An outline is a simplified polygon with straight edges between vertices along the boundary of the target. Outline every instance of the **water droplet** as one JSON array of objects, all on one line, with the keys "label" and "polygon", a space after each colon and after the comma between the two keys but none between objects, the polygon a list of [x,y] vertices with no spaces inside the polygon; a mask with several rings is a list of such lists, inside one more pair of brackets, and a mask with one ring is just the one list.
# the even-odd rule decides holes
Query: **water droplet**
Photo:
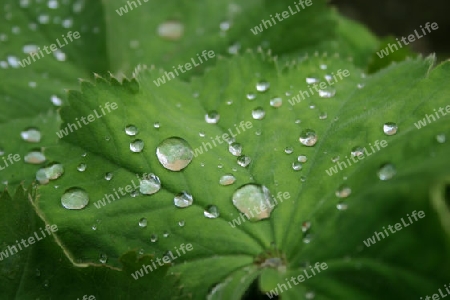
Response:
[{"label": "water droplet", "polygon": [[299,140],[301,144],[305,145],[306,146],[314,146],[316,143],[318,139],[318,138],[314,130],[310,129],[306,129],[301,132]]},{"label": "water droplet", "polygon": [[441,143],[441,144],[446,142],[446,135],[444,134],[438,134],[436,137],[437,142],[440,143]]},{"label": "water droplet", "polygon": [[152,234],[150,238],[151,242],[157,242],[158,238],[159,237],[155,234]]},{"label": "water droplet", "polygon": [[303,238],[303,242],[306,244],[308,244],[312,241],[313,237],[313,235],[311,234],[306,234]]},{"label": "water droplet", "polygon": [[261,185],[251,184],[246,184],[235,191],[232,197],[233,204],[240,212],[245,214],[251,221],[255,221],[271,217],[270,216],[271,212],[275,206],[274,201],[269,190],[265,186]]},{"label": "water droplet", "polygon": [[327,118],[327,113],[325,112],[323,112],[319,114],[319,119],[322,120],[328,119]]},{"label": "water droplet", "polygon": [[306,221],[302,223],[302,228],[301,226],[302,232],[306,233],[304,232],[307,232],[311,227],[311,223],[310,221]]},{"label": "water droplet", "polygon": [[247,99],[250,100],[254,100],[256,98],[256,94],[250,93],[249,92],[246,96]]},{"label": "water droplet", "polygon": [[38,50],[38,46],[33,44],[34,45],[24,45],[22,49],[23,53],[28,54],[32,53],[33,52],[37,52]]},{"label": "water droplet", "polygon": [[226,174],[222,176],[219,181],[220,185],[224,185],[224,186],[233,184],[236,180],[236,178],[231,174]]},{"label": "water droplet", "polygon": [[219,122],[220,116],[218,112],[214,110],[209,112],[205,115],[205,119],[206,123],[211,124],[215,124]]},{"label": "water droplet", "polygon": [[258,120],[260,120],[264,118],[265,116],[265,112],[263,108],[262,107],[258,107],[256,108],[252,111],[252,115],[253,119]]},{"label": "water droplet", "polygon": [[347,204],[343,202],[339,202],[336,206],[338,210],[345,210],[349,207],[348,206]]},{"label": "water droplet", "polygon": [[231,22],[227,21],[222,21],[224,22],[221,22],[219,26],[221,31],[228,31],[231,26]]},{"label": "water droplet", "polygon": [[298,171],[302,169],[302,164],[299,162],[293,162],[292,164],[292,168],[294,171]]},{"label": "water droplet", "polygon": [[299,155],[297,159],[299,161],[297,162],[305,163],[307,160],[307,156],[305,155]]},{"label": "water droplet", "polygon": [[147,227],[147,219],[145,218],[141,218],[139,221],[139,226],[144,228]]},{"label": "water droplet", "polygon": [[29,152],[24,158],[24,162],[31,164],[39,164],[43,163],[46,159],[45,155],[42,153],[38,151],[31,151],[33,152]]},{"label": "water droplet", "polygon": [[333,163],[337,162],[340,158],[340,156],[335,156],[331,158],[331,160]]},{"label": "water droplet", "polygon": [[327,65],[325,64],[321,64],[320,67],[320,69],[325,70],[327,69]]},{"label": "water droplet", "polygon": [[91,229],[95,231],[97,230],[97,225],[95,224],[93,225],[92,225]]},{"label": "water droplet", "polygon": [[377,173],[379,179],[382,180],[389,180],[395,176],[396,172],[394,165],[390,164],[385,164],[381,166]]},{"label": "water droplet", "polygon": [[319,97],[324,98],[330,98],[334,97],[336,93],[336,89],[329,87],[325,89],[319,89],[318,93]]},{"label": "water droplet", "polygon": [[139,189],[142,194],[150,195],[155,193],[159,191],[161,187],[161,183],[159,177],[153,174],[149,174],[146,179],[140,181],[140,187]]},{"label": "water droplet", "polygon": [[144,142],[138,138],[130,143],[130,150],[133,152],[138,153],[142,151],[144,147]]},{"label": "water droplet", "polygon": [[193,196],[185,191],[182,192],[174,197],[174,205],[180,208],[184,208],[189,206],[192,205],[193,201]]},{"label": "water droplet", "polygon": [[243,155],[237,158],[237,163],[242,167],[247,167],[251,162],[251,158],[245,155]]},{"label": "water droplet", "polygon": [[238,54],[241,47],[240,43],[237,42],[232,44],[228,47],[228,53],[231,54]]},{"label": "water droplet", "polygon": [[138,132],[138,128],[136,126],[132,125],[127,125],[125,128],[125,133],[129,136],[135,136]]},{"label": "water droplet", "polygon": [[87,166],[85,163],[81,163],[77,166],[77,170],[81,172],[84,172],[86,170]]},{"label": "water droplet", "polygon": [[178,224],[180,227],[184,227],[185,223],[185,221],[184,220],[180,220],[178,223]]},{"label": "water droplet", "polygon": [[284,151],[286,154],[292,154],[293,152],[293,147],[286,147]]},{"label": "water droplet", "polygon": [[351,156],[356,157],[360,156],[364,154],[364,148],[357,146],[353,148],[352,148],[351,152]]},{"label": "water droplet", "polygon": [[309,84],[319,83],[319,79],[314,77],[307,77],[306,79],[306,83]]},{"label": "water droplet", "polygon": [[113,177],[113,173],[109,172],[107,173],[106,173],[104,177],[106,179],[104,180],[110,181]]},{"label": "water droplet", "polygon": [[167,169],[173,171],[179,171],[183,169],[189,165],[193,158],[193,151],[187,141],[178,137],[172,137],[165,140],[158,146],[156,150],[156,154],[160,163]]},{"label": "water droplet", "polygon": [[229,151],[232,155],[236,156],[240,156],[242,152],[242,145],[238,143],[231,143],[229,146]]},{"label": "water droplet", "polygon": [[395,123],[389,122],[388,122],[383,125],[383,131],[386,135],[390,136],[396,134],[398,129],[398,127]]},{"label": "water droplet", "polygon": [[170,235],[168,231],[164,231],[163,233],[163,237],[166,238]]},{"label": "water droplet", "polygon": [[362,83],[358,83],[357,86],[358,89],[361,89],[366,85]]},{"label": "water droplet", "polygon": [[146,252],[144,250],[142,247],[139,251],[139,254],[142,255]]},{"label": "water droplet", "polygon": [[209,205],[204,211],[204,216],[207,218],[217,218],[219,216],[219,212],[218,208],[214,205]]},{"label": "water droplet", "polygon": [[339,198],[344,198],[348,197],[351,193],[351,189],[346,185],[342,185],[336,190],[335,195]]},{"label": "water droplet", "polygon": [[306,292],[305,297],[307,300],[311,300],[315,298],[315,293],[311,291],[307,291],[309,292]]},{"label": "water droplet", "polygon": [[155,122],[154,124],[154,128],[159,129],[160,127],[160,123],[159,122]]},{"label": "water droplet", "polygon": [[8,56],[7,57],[7,61],[9,65],[13,68],[19,68],[20,66],[20,62],[19,64],[20,60],[15,56],[10,56],[12,55]]},{"label": "water droplet", "polygon": [[106,254],[101,254],[99,260],[102,264],[105,264],[107,262],[108,258]]},{"label": "water droplet", "polygon": [[300,179],[303,183],[304,182],[306,181],[306,177],[305,176],[301,176]]},{"label": "water droplet", "polygon": [[35,128],[29,128],[21,132],[21,136],[23,140],[29,142],[33,143],[37,143],[40,142],[41,138],[41,134],[39,130]]},{"label": "water droplet", "polygon": [[62,104],[62,99],[55,95],[52,95],[50,99],[53,104],[53,105],[57,106],[61,106]]},{"label": "water droplet", "polygon": [[182,36],[184,32],[184,25],[178,21],[170,20],[159,25],[158,30],[158,35],[165,39],[170,40],[179,40]]},{"label": "water droplet", "polygon": [[270,106],[277,108],[282,106],[282,99],[278,97],[274,98],[273,97],[270,101]]},{"label": "water droplet", "polygon": [[269,89],[270,85],[270,83],[266,81],[261,81],[256,84],[256,90],[259,92],[265,92]]},{"label": "water droplet", "polygon": [[88,195],[83,189],[79,188],[71,188],[67,190],[64,193],[61,198],[61,202],[64,208],[69,209],[78,209],[76,210],[82,209],[88,205],[89,201],[89,197]]}]

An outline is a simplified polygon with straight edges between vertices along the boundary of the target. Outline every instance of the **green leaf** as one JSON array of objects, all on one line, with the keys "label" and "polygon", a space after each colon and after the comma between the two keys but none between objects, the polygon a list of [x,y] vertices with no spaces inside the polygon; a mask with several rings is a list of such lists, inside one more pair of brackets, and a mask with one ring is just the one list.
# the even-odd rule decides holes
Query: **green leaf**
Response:
[{"label": "green leaf", "polygon": [[[317,263],[327,263],[328,269],[281,295],[289,300],[311,292],[319,299],[350,298],[354,299],[405,298],[431,293],[442,286],[449,269],[447,211],[443,210],[443,197],[430,199],[430,191],[448,175],[448,143],[437,143],[436,135],[449,133],[447,115],[417,131],[414,123],[446,104],[445,81],[449,73],[449,63],[430,71],[433,58],[413,60],[389,68],[370,78],[361,78],[361,72],[346,61],[335,57],[314,56],[282,69],[268,54],[250,54],[219,60],[217,65],[190,85],[175,80],[158,88],[152,81],[163,73],[141,65],[135,72],[135,78],[120,83],[114,78],[97,78],[95,85],[83,81],[80,92],[69,92],[70,107],[62,108],[63,128],[104,108],[104,115],[66,135],[59,146],[49,148],[46,153],[51,159],[64,164],[65,174],[54,182],[39,188],[36,203],[43,218],[49,223],[59,224],[58,238],[73,261],[82,258],[85,263],[95,263],[100,253],[109,255],[108,265],[119,267],[119,256],[131,249],[141,248],[159,257],[183,244],[192,244],[193,250],[176,257],[174,271],[180,274],[185,293],[198,299],[223,295],[238,299],[261,272],[273,267],[279,273],[280,283],[292,276],[297,276]],[[247,183],[264,184],[278,200],[269,219],[230,226],[236,218],[245,219],[233,205],[231,199],[236,189]],[[184,170],[175,172],[162,167],[155,150],[164,139],[174,136],[184,138],[198,155]],[[424,211],[426,218],[368,248],[362,243],[387,225],[394,225],[414,211]],[[236,134],[236,141],[242,144],[244,153],[253,160],[247,168],[240,167],[225,142],[215,138],[248,121],[252,126]],[[335,164],[330,160],[337,155],[345,162],[354,146],[367,147],[371,155],[330,177],[326,171]],[[89,196],[90,202],[83,210],[68,210],[61,207],[61,196],[73,187],[83,188]],[[138,179],[144,173],[154,173],[161,179],[161,190],[152,195],[137,195]],[[316,78],[322,82],[327,74],[334,78],[330,98],[320,97],[309,89],[305,79]],[[179,209],[173,205],[174,197],[183,190],[193,195],[194,206]],[[313,129],[319,138],[313,148],[299,144],[299,137],[305,129]],[[391,180],[381,181],[376,173],[386,163],[392,163],[397,173]],[[217,206],[221,215],[215,219],[205,218],[203,214],[210,204]],[[233,185],[221,186],[218,179],[226,173],[233,173],[237,180]],[[221,114],[218,124],[206,124],[204,115],[214,110]],[[382,132],[386,121],[398,124],[398,133],[389,136]],[[130,143],[139,138],[145,143],[141,153],[130,152]],[[349,197],[338,199],[335,193],[343,183],[351,189]],[[293,105],[288,102],[300,92],[309,91],[312,95]],[[265,110],[265,117],[261,120],[252,119],[252,111],[259,106]],[[307,157],[300,171],[295,171],[292,166],[300,154]],[[377,151],[370,150],[377,140],[386,140],[388,146]],[[139,131],[135,137],[124,133],[127,125],[135,125]],[[271,83],[267,92],[257,92],[255,86],[263,82]],[[271,107],[269,101],[280,96],[284,103],[280,108]],[[260,287],[265,291],[275,283],[272,277]],[[145,228],[137,225],[143,217],[149,222]],[[76,171],[80,163],[87,164],[85,172]],[[106,102],[118,104],[107,113]],[[256,93],[256,100],[247,100],[247,93]],[[91,228],[98,218],[101,222],[96,231]],[[107,172],[114,174],[111,180],[104,179]],[[118,197],[120,189],[126,189],[126,195]],[[386,288],[393,290],[389,295],[385,295]],[[437,275],[437,267],[445,271]],[[103,197],[106,205],[98,204]],[[205,146],[202,155],[197,151]],[[286,153],[291,146],[293,154]],[[109,193],[110,203],[104,197]]]}]

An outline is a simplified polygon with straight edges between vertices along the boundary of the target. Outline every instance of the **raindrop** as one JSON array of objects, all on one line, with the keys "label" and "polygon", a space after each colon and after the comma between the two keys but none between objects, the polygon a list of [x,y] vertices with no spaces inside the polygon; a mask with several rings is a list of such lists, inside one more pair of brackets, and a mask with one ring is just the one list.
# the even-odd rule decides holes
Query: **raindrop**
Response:
[{"label": "raindrop", "polygon": [[159,122],[155,122],[154,124],[154,128],[159,129],[160,127],[160,123]]},{"label": "raindrop", "polygon": [[157,157],[160,163],[167,169],[173,171],[179,171],[183,169],[189,165],[193,158],[193,151],[188,142],[181,138],[177,137],[172,137],[165,140],[157,147],[156,152]]},{"label": "raindrop", "polygon": [[101,254],[99,260],[102,264],[105,264],[107,262],[108,258],[106,254]]},{"label": "raindrop", "polygon": [[339,202],[336,206],[338,210],[345,210],[349,207],[348,206],[347,204],[343,202]]},{"label": "raindrop", "polygon": [[8,64],[13,68],[19,68],[20,64],[19,62],[21,61],[16,57],[14,56],[8,56],[7,59]]},{"label": "raindrop", "polygon": [[49,0],[47,4],[50,9],[55,9],[59,7],[59,4],[57,0]]},{"label": "raindrop", "polygon": [[142,151],[144,147],[144,142],[138,138],[130,143],[130,150],[133,152],[138,153]]},{"label": "raindrop", "polygon": [[444,134],[438,134],[436,137],[437,142],[440,143],[441,143],[441,144],[446,142],[446,135]]},{"label": "raindrop", "polygon": [[323,112],[319,114],[319,119],[322,120],[328,119],[327,118],[327,113],[325,112]]},{"label": "raindrop", "polygon": [[87,166],[85,163],[81,163],[77,166],[77,170],[81,172],[84,172],[86,170]]},{"label": "raindrop", "polygon": [[33,52],[37,52],[38,50],[38,46],[36,45],[24,45],[23,48],[23,53],[28,54],[32,53]]},{"label": "raindrop", "polygon": [[306,181],[306,177],[305,176],[301,176],[300,179],[303,183],[304,182]]},{"label": "raindrop", "polygon": [[129,136],[135,136],[138,132],[138,128],[136,126],[132,125],[129,125],[125,127],[125,133]]},{"label": "raindrop", "polygon": [[302,232],[304,232],[308,231],[311,227],[311,223],[310,221],[306,221],[302,223],[302,228],[301,226]]},{"label": "raindrop", "polygon": [[351,189],[346,185],[342,185],[336,190],[335,195],[339,198],[344,198],[348,197],[351,193]]},{"label": "raindrop", "polygon": [[331,158],[331,160],[333,163],[337,162],[340,158],[340,156],[335,156]]},{"label": "raindrop", "polygon": [[165,39],[170,40],[179,40],[182,36],[184,32],[184,25],[178,21],[170,20],[159,25],[157,31],[159,36]]},{"label": "raindrop", "polygon": [[228,53],[231,54],[238,54],[241,47],[241,45],[237,42],[233,44],[231,44],[228,48]]},{"label": "raindrop", "polygon": [[159,237],[155,234],[152,234],[150,238],[151,242],[157,242],[158,238]]},{"label": "raindrop", "polygon": [[23,140],[29,142],[33,143],[37,143],[40,142],[41,138],[41,134],[39,130],[35,128],[29,128],[21,132],[21,136]]},{"label": "raindrop", "polygon": [[260,120],[264,118],[265,116],[265,112],[263,108],[262,107],[258,107],[256,108],[252,111],[252,115],[253,119],[258,120]]},{"label": "raindrop", "polygon": [[298,159],[298,162],[305,163],[307,160],[307,156],[305,155],[299,155],[297,159]]},{"label": "raindrop", "polygon": [[302,169],[302,164],[299,162],[293,162],[292,164],[292,168],[294,171],[298,171]]},{"label": "raindrop", "polygon": [[300,143],[306,146],[314,146],[316,143],[318,139],[318,138],[314,130],[310,129],[306,129],[302,131],[299,139]]},{"label": "raindrop", "polygon": [[381,180],[389,180],[395,176],[396,172],[394,165],[388,163],[381,166],[377,173],[378,178]]},{"label": "raindrop", "polygon": [[293,147],[286,147],[284,150],[285,153],[288,154],[292,154],[293,152]]},{"label": "raindrop", "polygon": [[147,227],[147,219],[145,218],[141,218],[139,221],[139,226],[144,228]]},{"label": "raindrop", "polygon": [[140,193],[138,189],[133,190],[130,194],[130,196],[134,198],[138,196]]},{"label": "raindrop", "polygon": [[166,238],[169,236],[169,232],[168,231],[164,231],[163,233],[163,237]]},{"label": "raindrop", "polygon": [[180,208],[184,208],[189,206],[192,205],[193,201],[193,196],[185,191],[181,192],[183,193],[177,194],[174,198],[174,205]]},{"label": "raindrop", "polygon": [[321,89],[318,91],[319,97],[324,98],[331,98],[335,96],[336,92],[337,91],[333,88],[329,87],[330,88],[322,89]]},{"label": "raindrop", "polygon": [[250,100],[254,100],[256,98],[256,94],[250,93],[249,92],[246,96],[247,99]]},{"label": "raindrop", "polygon": [[224,186],[233,184],[236,180],[236,178],[231,174],[226,174],[222,176],[219,181],[220,185],[222,185]]},{"label": "raindrop", "polygon": [[178,224],[180,227],[184,227],[185,225],[185,221],[184,220],[180,220],[178,223]]},{"label": "raindrop", "polygon": [[220,23],[220,30],[223,31],[228,31],[231,26],[231,23],[228,21],[224,21]]},{"label": "raindrop", "polygon": [[97,230],[97,226],[95,223],[93,226],[92,224],[92,228],[91,226],[92,230],[95,230],[93,231]]},{"label": "raindrop", "polygon": [[214,110],[212,110],[205,115],[205,119],[206,123],[211,124],[215,124],[219,122],[220,116],[218,112]]},{"label": "raindrop", "polygon": [[388,122],[383,125],[383,131],[386,135],[390,136],[396,134],[398,129],[398,127],[395,123],[391,122]]},{"label": "raindrop", "polygon": [[357,146],[353,148],[352,148],[351,152],[351,156],[356,157],[363,155],[364,155],[364,148]]},{"label": "raindrop", "polygon": [[270,102],[270,106],[277,108],[282,106],[282,99],[278,97],[271,99]]},{"label": "raindrop", "polygon": [[104,177],[106,179],[104,180],[110,181],[113,177],[113,173],[109,172],[107,173],[106,173]]},{"label": "raindrop", "polygon": [[242,152],[242,145],[238,143],[231,143],[229,146],[229,151],[232,155],[236,156],[240,156]]},{"label": "raindrop", "polygon": [[50,99],[53,104],[53,105],[57,106],[61,106],[62,104],[62,99],[55,95],[52,95]]},{"label": "raindrop", "polygon": [[314,77],[307,77],[306,79],[306,83],[308,84],[312,84],[320,82],[319,81],[319,79]]},{"label": "raindrop", "polygon": [[[275,206],[274,201],[269,190],[265,186],[261,185],[251,184],[246,184],[235,191],[232,197],[233,204],[240,212],[245,214],[251,221],[255,221],[271,217],[270,216],[271,212]],[[261,209],[253,211],[255,207],[259,208]]]},{"label": "raindrop", "polygon": [[270,85],[270,83],[266,81],[261,81],[256,84],[256,90],[259,92],[265,92],[269,89]]},{"label": "raindrop", "polygon": [[46,177],[51,180],[55,180],[57,179],[64,174],[64,168],[62,164],[56,163],[54,163],[49,166],[49,167],[41,169],[44,170]]},{"label": "raindrop", "polygon": [[306,244],[308,244],[312,241],[313,235],[311,234],[306,234],[303,238],[303,242]]},{"label": "raindrop", "polygon": [[89,201],[89,197],[88,195],[83,189],[79,188],[71,188],[67,190],[64,193],[61,198],[61,202],[64,208],[69,209],[75,209],[77,210],[82,209],[88,205]]},{"label": "raindrop", "polygon": [[311,300],[315,298],[315,293],[311,291],[307,291],[309,292],[306,292],[305,297],[307,300]]},{"label": "raindrop", "polygon": [[33,152],[29,152],[24,158],[24,162],[31,164],[39,164],[43,163],[46,159],[45,155],[42,153],[38,151],[31,151]]},{"label": "raindrop", "polygon": [[140,193],[144,194],[149,195],[153,194],[159,191],[161,187],[161,183],[159,177],[153,174],[149,174],[146,179],[140,181]]},{"label": "raindrop", "polygon": [[207,218],[217,218],[219,216],[219,212],[218,208],[214,205],[209,205],[204,211],[204,216]]},{"label": "raindrop", "polygon": [[242,167],[247,167],[251,162],[251,158],[245,155],[243,155],[237,158],[237,163]]}]

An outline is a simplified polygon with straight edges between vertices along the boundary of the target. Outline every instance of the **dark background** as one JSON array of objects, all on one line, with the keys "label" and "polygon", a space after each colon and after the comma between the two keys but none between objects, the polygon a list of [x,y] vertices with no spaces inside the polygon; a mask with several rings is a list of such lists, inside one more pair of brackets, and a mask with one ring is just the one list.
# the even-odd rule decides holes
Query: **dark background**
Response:
[{"label": "dark background", "polygon": [[373,32],[380,37],[391,36],[399,37],[406,36],[413,33],[415,29],[420,29],[420,25],[424,25],[427,22],[436,22],[439,28],[423,37],[410,44],[412,49],[416,52],[422,53],[425,55],[436,52],[440,60],[450,58],[450,0],[379,0],[375,1],[365,0],[331,0],[330,3],[338,8],[341,14],[364,24]]}]

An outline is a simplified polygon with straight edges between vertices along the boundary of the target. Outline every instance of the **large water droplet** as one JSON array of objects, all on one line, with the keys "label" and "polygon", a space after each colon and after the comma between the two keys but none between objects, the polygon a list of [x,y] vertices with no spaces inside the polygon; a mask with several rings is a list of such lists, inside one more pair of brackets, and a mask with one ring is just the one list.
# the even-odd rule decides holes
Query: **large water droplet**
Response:
[{"label": "large water droplet", "polygon": [[88,195],[83,189],[79,188],[71,188],[67,190],[64,193],[61,198],[61,202],[64,208],[69,209],[75,209],[77,210],[82,209],[88,205],[89,201],[89,197]]},{"label": "large water droplet", "polygon": [[160,163],[167,169],[173,171],[179,171],[183,169],[189,165],[193,158],[193,151],[188,142],[181,138],[177,137],[172,137],[165,140],[158,146],[156,150],[156,154]]},{"label": "large water droplet", "polygon": [[31,151],[33,152],[29,152],[24,158],[24,162],[31,164],[39,164],[43,163],[46,159],[45,155],[42,153],[38,151]]},{"label": "large water droplet", "polygon": [[236,178],[231,174],[225,174],[220,178],[219,183],[224,186],[233,184],[236,180]]},{"label": "large water droplet", "polygon": [[306,146],[314,146],[316,143],[318,139],[318,138],[314,130],[310,129],[306,129],[301,132],[299,140],[300,142],[301,143]]},{"label": "large water droplet", "polygon": [[256,84],[256,90],[259,92],[265,92],[269,89],[270,85],[270,83],[266,81],[261,81]]},{"label": "large water droplet", "polygon": [[130,143],[130,150],[133,152],[138,153],[142,151],[144,147],[144,142],[138,138]]},{"label": "large water droplet", "polygon": [[136,126],[132,125],[127,125],[125,128],[125,133],[130,136],[135,136],[138,132],[138,128]]},{"label": "large water droplet", "polygon": [[342,198],[344,198],[348,197],[351,193],[351,188],[346,185],[341,185],[336,191],[335,193],[337,197]]},{"label": "large water droplet", "polygon": [[205,115],[205,119],[206,123],[211,124],[215,124],[219,122],[220,116],[218,112],[214,110],[209,112]]},{"label": "large water droplet", "polygon": [[237,163],[242,167],[247,167],[251,162],[251,158],[245,155],[243,155],[237,158]]},{"label": "large water droplet", "polygon": [[252,111],[252,115],[253,119],[258,120],[260,120],[264,118],[265,116],[265,112],[263,108],[262,107],[258,107],[256,108]]},{"label": "large water droplet", "polygon": [[35,128],[29,128],[21,132],[21,136],[23,140],[29,142],[36,143],[40,142],[41,136],[41,134],[39,130]]},{"label": "large water droplet", "polygon": [[159,177],[153,174],[149,174],[146,179],[140,181],[140,193],[150,195],[155,193],[159,191],[161,187],[161,183]]},{"label": "large water droplet", "polygon": [[217,207],[213,205],[209,205],[204,211],[204,216],[208,218],[217,218],[219,215],[219,211]]},{"label": "large water droplet", "polygon": [[235,191],[232,197],[232,201],[235,207],[241,212],[245,214],[251,221],[255,221],[267,218],[269,218],[271,212],[275,206],[274,201],[269,191],[266,187],[262,185],[250,184],[246,184]]},{"label": "large water droplet", "polygon": [[388,122],[383,125],[383,132],[387,135],[393,135],[397,133],[398,127],[395,123],[391,122]]},{"label": "large water droplet", "polygon": [[380,180],[389,180],[393,177],[395,176],[396,172],[394,165],[390,164],[385,164],[381,166],[377,173],[378,176]]},{"label": "large water droplet", "polygon": [[182,36],[184,32],[184,25],[177,21],[171,20],[163,23],[159,25],[158,30],[158,35],[168,40],[179,40]]},{"label": "large water droplet", "polygon": [[232,155],[236,156],[240,156],[242,152],[242,145],[238,143],[231,143],[229,146],[229,151]]},{"label": "large water droplet", "polygon": [[185,191],[182,192],[174,197],[174,205],[180,208],[184,208],[189,206],[192,205],[193,201],[193,196]]}]

